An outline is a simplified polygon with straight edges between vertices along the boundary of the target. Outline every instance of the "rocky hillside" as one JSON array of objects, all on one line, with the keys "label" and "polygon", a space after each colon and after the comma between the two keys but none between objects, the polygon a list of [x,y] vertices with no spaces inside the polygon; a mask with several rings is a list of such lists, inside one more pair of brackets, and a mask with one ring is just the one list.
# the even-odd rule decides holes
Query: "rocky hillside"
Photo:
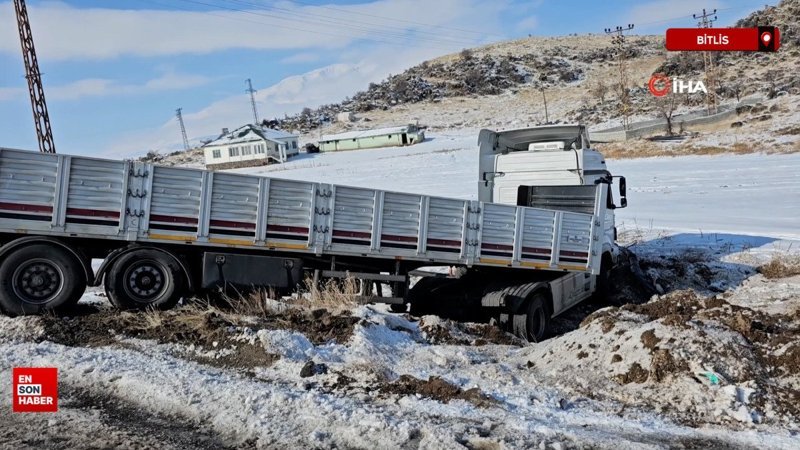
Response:
[{"label": "rocky hillside", "polygon": [[[300,114],[266,122],[270,126],[306,133],[321,127],[326,133],[370,126],[395,125],[417,121],[433,129],[528,126],[548,122],[579,122],[598,127],[617,125],[620,121],[619,76],[616,51],[605,34],[590,34],[547,38],[535,37],[493,44],[434,59],[392,76],[338,103],[305,110]],[[794,76],[800,63],[800,20],[800,0],[783,0],[776,6],[768,6],[740,20],[736,26],[777,25],[781,31],[783,44],[779,53],[716,53],[717,83],[713,87],[721,103],[734,103],[747,96],[756,95],[769,99],[782,95],[800,95],[800,78]],[[704,65],[701,53],[666,53],[662,36],[632,36],[628,37],[625,52],[632,120],[644,120],[660,117],[664,111],[645,88],[651,75],[660,72],[692,79],[704,79]],[[701,94],[682,96],[669,112],[676,114],[703,107],[706,98]],[[351,112],[370,125],[336,122],[336,115],[341,112]]]},{"label": "rocky hillside", "polygon": [[[604,36],[575,36],[564,38],[532,38],[487,46],[475,49],[465,49],[459,53],[424,62],[397,75],[392,75],[380,83],[371,83],[368,88],[337,104],[324,105],[315,109],[308,108],[299,114],[279,119],[265,121],[266,125],[305,132],[335,122],[336,115],[341,112],[351,112],[362,115],[374,111],[384,111],[419,103],[439,103],[447,99],[486,97],[517,93],[520,89],[546,90],[580,85],[595,65],[615,60],[616,54],[610,46],[602,45],[608,41]],[[646,36],[631,39],[625,56],[635,59],[660,53],[658,39]],[[589,41],[590,45],[584,47],[581,43]]]},{"label": "rocky hillside", "polygon": [[[781,47],[778,53],[728,52],[710,54],[719,72],[718,92],[722,97],[742,96],[752,94],[761,94],[769,98],[774,98],[782,92],[793,95],[800,95],[800,78],[795,75],[800,64],[800,0],[784,0],[776,6],[768,6],[738,21],[736,27],[776,26],[781,32]],[[686,77],[703,75],[704,65],[702,53],[681,52],[670,54],[668,59],[655,70],[659,72]]]}]

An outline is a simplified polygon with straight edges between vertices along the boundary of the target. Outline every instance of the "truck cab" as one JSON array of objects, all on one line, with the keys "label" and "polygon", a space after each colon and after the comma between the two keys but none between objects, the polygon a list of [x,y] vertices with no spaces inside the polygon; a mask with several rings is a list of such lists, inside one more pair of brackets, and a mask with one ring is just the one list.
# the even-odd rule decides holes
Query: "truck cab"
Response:
[{"label": "truck cab", "polygon": [[[569,186],[586,186],[605,182],[609,185],[607,209],[605,213],[603,253],[614,264],[617,258],[616,233],[614,210],[627,206],[624,177],[612,176],[601,153],[591,147],[588,132],[584,125],[552,125],[503,131],[481,130],[478,141],[479,149],[479,171],[478,192],[480,201],[528,206],[553,207],[580,211],[583,202],[570,192]],[[536,186],[564,186],[562,198],[538,198],[534,195]],[[612,185],[615,178],[619,189],[618,204],[614,203]]]}]

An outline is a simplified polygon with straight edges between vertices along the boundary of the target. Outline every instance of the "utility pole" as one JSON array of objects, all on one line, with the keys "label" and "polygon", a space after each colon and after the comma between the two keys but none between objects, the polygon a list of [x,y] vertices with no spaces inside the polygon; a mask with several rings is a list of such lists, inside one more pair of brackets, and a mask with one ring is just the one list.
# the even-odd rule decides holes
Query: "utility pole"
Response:
[{"label": "utility pole", "polygon": [[543,86],[542,85],[540,89],[543,97],[544,106],[545,118],[545,124],[549,124],[549,118],[547,106],[547,102],[545,92],[545,87]]},{"label": "utility pole", "polygon": [[254,95],[257,91],[252,88],[251,79],[247,78],[249,79],[245,80],[249,88],[246,90],[250,95],[252,109],[254,120],[254,125],[259,125],[259,120],[257,111],[255,98]]},{"label": "utility pole", "polygon": [[625,63],[626,56],[625,49],[625,37],[624,32],[632,30],[635,24],[628,24],[625,28],[618,26],[613,29],[609,28],[605,28],[605,33],[612,36],[612,44],[617,47],[617,60],[619,75],[619,86],[618,84],[620,99],[623,125],[623,129],[627,130],[629,126],[629,117],[631,108],[628,88],[626,64]]},{"label": "utility pole", "polygon": [[49,117],[36,54],[26,7],[24,0],[14,0],[15,9],[19,32],[21,46],[28,84],[29,92],[39,147],[40,152],[47,153],[56,153]]},{"label": "utility pole", "polygon": [[182,136],[184,148],[187,152],[190,148],[182,115],[182,108],[176,108],[176,116],[180,125]]},{"label": "utility pole", "polygon": [[[717,113],[716,84],[716,80],[714,63],[712,55],[708,52],[704,50],[703,57],[707,92],[706,96],[707,104],[707,110],[709,114]],[[708,13],[703,9],[701,14],[693,14],[693,19],[699,19],[698,24],[698,28],[711,28],[712,24],[717,20],[716,9]]]}]

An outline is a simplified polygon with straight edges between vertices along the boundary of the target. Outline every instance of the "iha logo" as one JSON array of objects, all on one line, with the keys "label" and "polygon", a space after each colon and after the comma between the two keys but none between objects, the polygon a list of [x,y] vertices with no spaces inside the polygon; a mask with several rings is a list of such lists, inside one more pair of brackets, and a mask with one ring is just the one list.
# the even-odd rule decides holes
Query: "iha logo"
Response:
[{"label": "iha logo", "polygon": [[702,81],[697,81],[693,80],[685,81],[676,77],[671,78],[662,73],[658,73],[652,75],[648,83],[648,88],[652,95],[658,97],[662,97],[670,93],[689,93],[691,94],[699,92],[707,93],[707,89]]},{"label": "iha logo", "polygon": [[57,368],[13,368],[12,374],[13,380],[13,412],[17,413],[26,412],[56,412],[58,408],[58,395]]}]

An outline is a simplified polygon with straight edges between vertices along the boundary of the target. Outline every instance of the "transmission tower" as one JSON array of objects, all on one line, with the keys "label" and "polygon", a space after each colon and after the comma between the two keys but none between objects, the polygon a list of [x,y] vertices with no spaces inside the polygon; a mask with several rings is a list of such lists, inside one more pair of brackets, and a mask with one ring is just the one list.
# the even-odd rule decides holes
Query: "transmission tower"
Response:
[{"label": "transmission tower", "polygon": [[605,29],[606,34],[611,35],[612,39],[612,44],[617,47],[617,60],[619,75],[619,82],[618,87],[620,94],[621,111],[622,115],[623,129],[627,130],[629,126],[629,118],[631,110],[629,91],[628,89],[626,59],[625,44],[625,37],[624,32],[632,30],[635,24],[628,24],[625,28],[618,26],[613,29],[609,28]]},{"label": "transmission tower", "polygon": [[14,0],[14,4],[19,31],[21,47],[25,66],[26,74],[34,119],[40,152],[47,153],[52,153],[56,152],[40,73],[26,7],[24,0]]},{"label": "transmission tower", "polygon": [[[708,51],[704,51],[703,54],[704,67],[707,91],[706,97],[707,105],[707,109],[709,114],[717,112],[716,83],[715,65],[712,56]],[[717,20],[716,9],[708,13],[703,9],[701,14],[693,14],[693,18],[699,20],[697,24],[699,28],[711,28],[712,24]]]},{"label": "transmission tower", "polygon": [[180,125],[182,136],[183,141],[184,149],[188,151],[190,149],[186,131],[182,115],[182,108],[178,108],[176,111],[176,116]]},{"label": "transmission tower", "polygon": [[256,105],[255,96],[254,96],[257,91],[252,88],[251,79],[247,78],[246,82],[249,88],[245,91],[250,94],[251,103],[254,120],[254,124],[257,125],[259,124],[259,120]]}]

